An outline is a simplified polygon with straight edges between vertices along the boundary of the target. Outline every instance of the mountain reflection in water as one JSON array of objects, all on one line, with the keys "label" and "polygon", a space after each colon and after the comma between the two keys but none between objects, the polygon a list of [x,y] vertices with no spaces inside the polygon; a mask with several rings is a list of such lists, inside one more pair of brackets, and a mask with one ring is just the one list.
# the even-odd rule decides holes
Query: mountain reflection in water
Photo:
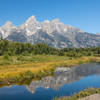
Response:
[{"label": "mountain reflection in water", "polygon": [[25,87],[29,90],[28,91],[32,92],[30,93],[35,93],[36,89],[40,87],[47,88],[45,89],[52,88],[55,90],[59,90],[58,89],[66,84],[71,84],[73,82],[77,81],[86,76],[95,75],[100,74],[100,65],[99,65],[95,63],[91,64],[93,63],[89,64],[84,64],[80,66],[72,67],[67,71],[63,72],[57,71],[53,74],[55,75],[53,76],[46,77],[39,81],[32,81],[30,85]]}]

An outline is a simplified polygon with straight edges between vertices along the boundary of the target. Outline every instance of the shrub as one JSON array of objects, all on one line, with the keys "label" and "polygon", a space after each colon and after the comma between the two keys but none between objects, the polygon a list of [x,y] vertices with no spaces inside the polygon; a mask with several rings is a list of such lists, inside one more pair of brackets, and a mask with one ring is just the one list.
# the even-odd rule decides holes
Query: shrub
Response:
[{"label": "shrub", "polygon": [[9,60],[9,55],[7,54],[5,54],[3,58],[6,60]]}]

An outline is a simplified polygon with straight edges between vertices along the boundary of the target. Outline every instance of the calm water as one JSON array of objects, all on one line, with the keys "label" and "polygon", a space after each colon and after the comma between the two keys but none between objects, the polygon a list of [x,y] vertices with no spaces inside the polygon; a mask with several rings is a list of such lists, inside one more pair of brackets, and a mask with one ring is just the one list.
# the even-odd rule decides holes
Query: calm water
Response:
[{"label": "calm water", "polygon": [[58,96],[68,96],[85,89],[91,87],[100,88],[100,64],[92,63],[90,64],[86,64],[79,66],[73,67],[67,72],[56,72],[53,77],[48,77],[41,79],[43,80],[38,81],[34,81],[28,86],[20,86],[14,85],[10,87],[4,87],[0,88],[0,100],[51,100],[53,97]]}]

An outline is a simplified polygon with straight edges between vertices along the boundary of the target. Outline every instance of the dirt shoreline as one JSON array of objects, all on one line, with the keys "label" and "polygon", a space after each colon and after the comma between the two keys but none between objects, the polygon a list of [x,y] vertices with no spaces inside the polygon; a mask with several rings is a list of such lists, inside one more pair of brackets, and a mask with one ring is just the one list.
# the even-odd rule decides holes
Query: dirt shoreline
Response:
[{"label": "dirt shoreline", "polygon": [[78,99],[81,100],[100,100],[100,94],[94,94],[89,96],[88,96],[84,98]]}]

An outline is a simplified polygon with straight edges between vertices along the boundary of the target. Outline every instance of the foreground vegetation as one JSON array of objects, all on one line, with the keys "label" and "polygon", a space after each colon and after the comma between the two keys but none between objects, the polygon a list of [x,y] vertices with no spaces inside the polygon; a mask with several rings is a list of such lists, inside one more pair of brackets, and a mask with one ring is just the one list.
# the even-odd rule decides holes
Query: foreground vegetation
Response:
[{"label": "foreground vegetation", "polygon": [[63,57],[54,56],[42,55],[43,56],[39,55],[34,55],[36,56],[29,55],[31,56],[22,56],[18,57],[20,56],[13,57],[13,56],[8,59],[9,58],[2,57],[4,56],[0,57],[0,84],[6,84],[18,82],[23,82],[27,80],[30,80],[34,78],[35,79],[40,78],[44,76],[53,74],[54,69],[57,67],[62,67],[60,66],[64,67],[63,66],[67,67],[83,63],[89,62],[90,59],[85,57],[85,58],[78,59],[78,57],[76,61],[76,59],[72,59],[65,57],[61,56]]},{"label": "foreground vegetation", "polygon": [[87,48],[81,49],[83,48],[77,49],[73,48],[57,49],[47,46],[49,45],[43,44],[38,44],[34,45],[27,43],[22,43],[10,42],[1,39],[0,42],[0,85],[5,84],[9,84],[16,83],[21,82],[19,83],[24,83],[33,79],[39,79],[42,77],[53,74],[53,71],[58,67],[68,67],[81,64],[95,61],[96,62],[100,62],[100,58],[99,56],[100,52],[100,48]]},{"label": "foreground vegetation", "polygon": [[85,90],[78,93],[79,94],[74,94],[73,96],[69,97],[54,98],[53,100],[79,100],[81,98],[89,96],[95,94],[100,94],[100,88],[92,88]]},{"label": "foreground vegetation", "polygon": [[56,69],[54,68],[61,67],[68,67],[81,64],[86,63],[93,61],[95,61],[99,62],[100,60],[100,58],[98,57],[94,58],[96,57],[86,57],[76,58],[72,58],[68,57],[70,58],[64,56],[58,57],[60,56],[40,55],[34,55],[36,56],[31,55],[29,56],[22,56],[18,57],[20,56],[13,57],[13,56],[11,57],[6,59],[5,57],[1,56],[0,59],[0,84],[8,84],[20,82],[21,83],[34,79],[40,79],[45,76],[50,75],[52,75],[54,70]]}]

